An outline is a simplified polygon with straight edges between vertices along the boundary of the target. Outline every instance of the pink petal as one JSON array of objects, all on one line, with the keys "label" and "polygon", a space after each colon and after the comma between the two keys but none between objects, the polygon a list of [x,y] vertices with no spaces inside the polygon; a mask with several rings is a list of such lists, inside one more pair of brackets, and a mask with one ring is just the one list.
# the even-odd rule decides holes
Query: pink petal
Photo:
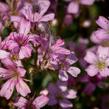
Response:
[{"label": "pink petal", "polygon": [[56,42],[55,46],[63,46],[64,44],[64,40],[60,39],[59,38]]},{"label": "pink petal", "polygon": [[73,106],[73,104],[69,101],[66,99],[64,99],[59,102],[59,103],[62,108],[72,108]]},{"label": "pink petal", "polygon": [[26,18],[26,19],[31,21],[32,20],[33,20],[32,7],[33,6],[29,3],[25,3],[25,5],[23,9],[21,9],[20,13],[21,11],[21,15],[22,13]]},{"label": "pink petal", "polygon": [[10,58],[6,58],[0,61],[4,64],[5,67],[12,70],[12,69],[16,69],[16,65]]},{"label": "pink petal", "polygon": [[109,66],[109,59],[108,57],[105,61],[106,65]]},{"label": "pink petal", "polygon": [[106,31],[102,29],[100,29],[92,33],[91,38],[91,39],[94,43],[98,43],[98,44],[108,39],[109,39],[109,33]]},{"label": "pink petal", "polygon": [[96,55],[92,52],[91,51],[87,51],[86,56],[84,58],[85,61],[91,64],[94,64],[95,63],[97,59]]},{"label": "pink petal", "polygon": [[103,77],[105,77],[109,76],[109,68],[105,68],[104,70],[100,71],[100,75]]},{"label": "pink petal", "polygon": [[7,43],[8,49],[12,51],[14,49],[20,48],[19,47],[19,46],[14,40],[11,40],[7,41]]},{"label": "pink petal", "polygon": [[21,94],[22,96],[26,96],[27,94],[31,92],[28,86],[22,79],[23,78],[19,78],[17,85],[16,83],[16,88],[17,92]]},{"label": "pink petal", "polygon": [[52,50],[56,53],[59,54],[63,54],[67,55],[70,54],[70,50],[60,47],[54,48],[52,46]]},{"label": "pink petal", "polygon": [[11,16],[10,18],[11,22],[18,22],[19,23],[20,22],[22,18],[18,16]]},{"label": "pink petal", "polygon": [[100,16],[96,22],[100,27],[106,30],[109,30],[109,19],[108,21],[105,17],[101,16]]},{"label": "pink petal", "polygon": [[3,59],[9,57],[9,55],[10,53],[4,50],[0,50],[0,59]]},{"label": "pink petal", "polygon": [[20,23],[19,32],[19,33],[24,34],[28,34],[30,32],[31,24],[30,22],[23,19],[22,19]]},{"label": "pink petal", "polygon": [[40,8],[40,14],[43,15],[44,15],[44,14],[48,9],[50,5],[50,1],[48,0],[38,0],[38,4]]},{"label": "pink petal", "polygon": [[73,90],[69,90],[65,93],[65,97],[69,99],[73,99],[77,97],[77,92]]},{"label": "pink petal", "polygon": [[18,67],[17,70],[20,74],[20,77],[24,77],[24,76],[26,72],[26,70],[24,68]]},{"label": "pink petal", "polygon": [[97,75],[98,71],[96,67],[94,65],[90,65],[86,70],[86,72],[87,72],[89,76],[93,77],[93,76]]},{"label": "pink petal", "polygon": [[8,5],[2,2],[0,2],[0,12],[4,12],[9,11],[9,9]]},{"label": "pink petal", "polygon": [[74,77],[77,77],[80,72],[80,69],[76,67],[70,67],[67,72]]},{"label": "pink petal", "polygon": [[8,70],[0,67],[0,78],[3,78],[7,76]]},{"label": "pink petal", "polygon": [[0,96],[3,96],[7,98],[5,99],[9,99],[11,96],[13,92],[15,84],[15,81],[11,79],[9,80],[5,83],[4,84],[1,89],[0,92]]},{"label": "pink petal", "polygon": [[93,4],[95,0],[80,0],[80,3],[84,5],[92,5]]},{"label": "pink petal", "polygon": [[27,58],[31,56],[32,49],[30,49],[32,48],[28,45],[21,47],[19,54],[19,59]]},{"label": "pink petal", "polygon": [[53,20],[55,15],[52,13],[50,14],[48,14],[44,16],[40,19],[40,21],[45,22]]},{"label": "pink petal", "polygon": [[60,47],[64,45],[64,41],[60,39],[55,42],[57,43],[52,46],[51,47],[52,51],[56,52],[54,53],[64,54],[68,54],[72,53],[68,50],[62,47]]},{"label": "pink petal", "polygon": [[46,90],[43,90],[39,93],[42,95],[43,95],[47,96],[48,94],[48,90],[44,89]]},{"label": "pink petal", "polygon": [[21,108],[25,107],[27,102],[28,102],[27,99],[26,99],[22,97],[20,97],[17,103],[15,103],[13,104],[19,108]]},{"label": "pink petal", "polygon": [[32,22],[39,22],[42,17],[39,13],[34,13]]},{"label": "pink petal", "polygon": [[33,104],[37,107],[35,108],[39,108],[38,109],[43,107],[47,104],[49,100],[47,96],[42,95],[38,97],[33,101]]},{"label": "pink petal", "polygon": [[67,10],[69,14],[70,13],[73,14],[77,14],[79,11],[79,4],[76,2],[72,1],[69,5]]},{"label": "pink petal", "polygon": [[107,47],[105,47],[99,46],[97,52],[98,57],[101,59],[106,59],[109,55],[109,48]]}]

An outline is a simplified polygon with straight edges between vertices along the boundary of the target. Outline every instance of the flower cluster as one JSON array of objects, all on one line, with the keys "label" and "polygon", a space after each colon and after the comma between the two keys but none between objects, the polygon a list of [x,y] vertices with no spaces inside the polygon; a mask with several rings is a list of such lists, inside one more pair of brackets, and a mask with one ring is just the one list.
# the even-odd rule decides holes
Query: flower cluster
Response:
[{"label": "flower cluster", "polygon": [[[5,0],[0,1],[0,109],[42,109],[40,108],[49,109],[108,109],[107,100],[109,96],[108,92],[109,88],[109,38],[109,20],[102,16],[98,17],[97,12],[98,7],[97,0]],[[98,19],[95,21],[96,17]]]},{"label": "flower cluster", "polygon": [[[35,95],[36,91],[30,88],[34,78],[37,74],[38,73],[46,71],[52,73],[50,72],[55,72],[55,74],[60,81],[60,83],[64,81],[65,83],[69,79],[69,75],[74,76],[72,77],[77,77],[80,72],[80,69],[72,66],[77,60],[75,53],[65,48],[64,44],[64,40],[60,38],[56,40],[54,40],[52,34],[48,33],[47,34],[49,27],[49,22],[53,20],[54,20],[55,14],[52,12],[48,13],[48,9],[50,6],[50,1],[48,0],[40,0],[34,1],[34,0],[30,2],[25,0],[16,1],[18,0],[14,1],[16,2],[8,1],[7,4],[1,2],[0,5],[0,10],[1,20],[0,27],[0,31],[2,31],[8,26],[12,26],[11,31],[5,37],[5,38],[0,37],[0,77],[2,81],[0,92],[0,97],[4,97],[8,100],[12,98],[13,100],[14,98],[16,102],[13,101],[13,106],[18,108],[19,109],[27,109],[31,107],[33,109],[39,109],[43,107],[49,102],[50,105],[53,105],[51,97],[51,88],[50,90],[51,84],[49,87],[48,85],[48,90],[41,91],[39,96],[34,99],[34,97],[33,98],[29,98],[30,94],[31,95]],[[73,105],[66,99],[72,99],[76,98],[76,93],[73,89],[69,90],[65,90],[61,92],[59,91],[54,92],[56,93],[62,98],[62,101],[60,97],[60,106],[63,108],[72,107]],[[16,101],[15,97],[20,98]],[[7,23],[8,24],[4,24],[2,23]],[[67,88],[67,85],[64,86]],[[36,84],[38,83],[33,83]],[[58,94],[60,93],[61,95]]]}]

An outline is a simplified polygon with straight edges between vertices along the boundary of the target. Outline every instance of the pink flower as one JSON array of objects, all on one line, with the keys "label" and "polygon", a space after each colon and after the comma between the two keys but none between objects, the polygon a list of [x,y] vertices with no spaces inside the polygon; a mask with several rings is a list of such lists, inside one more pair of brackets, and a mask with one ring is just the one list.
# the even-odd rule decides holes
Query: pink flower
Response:
[{"label": "pink flower", "polygon": [[47,0],[37,0],[37,2],[35,1],[34,0],[33,5],[29,3],[25,3],[24,7],[21,9],[20,14],[24,16],[25,17],[19,16],[11,16],[11,21],[14,22],[14,25],[17,29],[19,26],[19,32],[22,33],[26,34],[30,32],[31,24],[32,26],[34,22],[36,24],[42,22],[46,22],[50,21],[54,19],[54,13],[46,14],[45,16],[45,14],[48,9],[50,5],[50,2]]},{"label": "pink flower", "polygon": [[89,65],[87,69],[86,68],[86,73],[87,71],[88,75],[93,77],[94,76],[98,74],[103,77],[105,77],[109,76],[109,67],[108,69],[109,65],[109,54],[108,56],[109,52],[109,48],[105,47],[103,47],[99,46],[96,52],[97,53],[95,53],[91,51],[87,51],[87,53],[85,57],[84,58],[87,63],[89,63]]},{"label": "pink flower", "polygon": [[97,25],[101,27],[101,29],[99,29],[96,31],[92,33],[91,40],[95,43],[99,43],[97,44],[102,43],[104,42],[104,43],[109,40],[109,19],[108,21],[105,17],[101,16],[100,16],[97,21],[96,20]]},{"label": "pink flower", "polygon": [[0,91],[0,96],[3,96],[7,99],[9,99],[11,96],[14,90],[15,87],[17,91],[17,92],[23,96],[25,96],[29,93],[31,92],[28,86],[23,80],[23,78],[26,72],[24,68],[20,67],[17,67],[12,61],[8,60],[4,62],[6,63],[4,64],[6,68],[4,68],[0,67],[0,78],[4,78],[2,79],[7,80],[3,85]]},{"label": "pink flower", "polygon": [[50,21],[54,19],[54,14],[52,13],[44,15],[48,9],[50,5],[50,2],[47,0],[37,0],[37,3],[36,1],[32,3],[35,3],[32,5],[28,3],[26,3],[24,7],[21,11],[21,12],[26,18],[28,20],[31,22],[46,22]]},{"label": "pink flower", "polygon": [[[92,5],[93,4],[95,0],[69,0],[71,1],[69,5],[68,6],[68,10],[67,8],[68,13],[74,14],[78,14],[79,10],[79,4],[86,5]],[[66,1],[67,1],[68,0],[66,0]]]},{"label": "pink flower", "polygon": [[31,56],[32,48],[29,41],[30,41],[30,36],[21,34],[13,33],[12,33],[8,36],[7,40],[7,44],[8,48],[11,52],[19,53],[18,54],[19,59],[22,59],[27,58]]},{"label": "pink flower", "polygon": [[17,103],[14,103],[15,106],[19,108],[17,109],[29,109],[30,108],[35,109],[39,109],[43,107],[47,104],[49,100],[47,96],[48,93],[45,93],[45,89],[44,92],[40,93],[40,96],[36,97],[33,101],[32,99],[28,100],[22,97],[20,97]]}]

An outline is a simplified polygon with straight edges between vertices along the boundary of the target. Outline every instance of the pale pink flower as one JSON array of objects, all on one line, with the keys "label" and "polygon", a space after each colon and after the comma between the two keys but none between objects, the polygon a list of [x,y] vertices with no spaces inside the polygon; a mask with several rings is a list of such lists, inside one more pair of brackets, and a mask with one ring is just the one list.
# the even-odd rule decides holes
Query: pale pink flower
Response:
[{"label": "pale pink flower", "polygon": [[[37,97],[33,100],[33,99],[28,100],[23,97],[20,97],[17,103],[14,103],[15,106],[19,108],[17,109],[31,109],[29,108],[34,109],[39,109],[43,107],[48,103],[49,99],[48,96],[47,98],[48,93],[45,93],[45,90],[39,94],[41,95]],[[47,91],[46,90],[46,92],[47,92]]]},{"label": "pale pink flower", "polygon": [[32,48],[30,44],[30,36],[16,33],[12,33],[8,36],[7,41],[7,43],[6,43],[8,47],[8,49],[12,52],[13,50],[13,52],[18,54],[19,59],[22,59],[27,58],[31,56]]},{"label": "pale pink flower", "polygon": [[88,75],[93,77],[94,76],[98,74],[103,77],[105,77],[109,76],[109,67],[108,69],[109,65],[109,48],[105,47],[99,46],[96,52],[97,53],[95,53],[91,51],[87,51],[87,53],[85,57],[84,58],[87,63],[89,63],[88,69],[87,67],[86,69],[86,73],[87,71]]},{"label": "pale pink flower", "polygon": [[26,3],[24,7],[21,11],[21,12],[26,18],[28,20],[32,22],[46,22],[50,21],[54,19],[54,14],[53,13],[47,14],[45,16],[45,14],[48,9],[50,5],[50,4],[49,0],[37,0],[37,3],[36,1],[32,3],[35,3],[33,5],[28,3]]},{"label": "pale pink flower", "polygon": [[24,74],[25,76],[26,70],[22,67],[17,67],[12,61],[8,60],[4,62],[6,63],[4,64],[6,68],[4,68],[0,67],[0,78],[5,79],[3,80],[7,80],[3,85],[0,91],[0,96],[3,96],[7,99],[9,99],[11,96],[14,90],[15,87],[17,91],[17,92],[23,96],[25,96],[29,93],[31,92],[28,86],[23,80]]},{"label": "pale pink flower", "polygon": [[[95,0],[69,0],[71,1],[68,6],[68,10],[67,8],[68,13],[74,14],[78,14],[79,10],[79,6],[80,4],[83,5],[88,5],[89,6],[93,4]],[[66,1],[67,1],[68,0],[66,0]]]},{"label": "pale pink flower", "polygon": [[95,43],[99,43],[97,44],[101,43],[105,42],[104,43],[109,40],[109,20],[102,16],[100,16],[96,22],[98,26],[102,27],[96,31],[92,33],[91,38],[91,40]]},{"label": "pale pink flower", "polygon": [[[11,21],[14,22],[15,27],[19,27],[19,32],[22,33],[22,30],[25,34],[29,33],[31,26],[34,22],[36,24],[38,23],[52,21],[54,18],[54,13],[46,14],[45,14],[48,9],[50,5],[50,2],[47,0],[38,0],[36,1],[35,2],[34,0],[33,5],[29,3],[25,3],[24,7],[22,8],[20,12],[24,17],[20,16],[11,16]],[[20,23],[20,27],[19,25]]]}]

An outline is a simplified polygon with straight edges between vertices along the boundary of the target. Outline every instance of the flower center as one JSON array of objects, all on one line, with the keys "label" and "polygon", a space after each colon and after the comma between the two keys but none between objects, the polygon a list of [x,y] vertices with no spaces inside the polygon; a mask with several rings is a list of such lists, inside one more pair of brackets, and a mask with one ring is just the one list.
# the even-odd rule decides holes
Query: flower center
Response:
[{"label": "flower center", "polygon": [[40,12],[40,7],[38,5],[34,4],[33,3],[33,7],[32,12],[35,13],[36,12]]},{"label": "flower center", "polygon": [[102,61],[98,61],[96,64],[96,66],[99,70],[103,70],[106,66],[106,63]]},{"label": "flower center", "polygon": [[17,61],[18,60],[18,56],[19,55],[15,54],[11,56],[11,58],[13,61]]}]

